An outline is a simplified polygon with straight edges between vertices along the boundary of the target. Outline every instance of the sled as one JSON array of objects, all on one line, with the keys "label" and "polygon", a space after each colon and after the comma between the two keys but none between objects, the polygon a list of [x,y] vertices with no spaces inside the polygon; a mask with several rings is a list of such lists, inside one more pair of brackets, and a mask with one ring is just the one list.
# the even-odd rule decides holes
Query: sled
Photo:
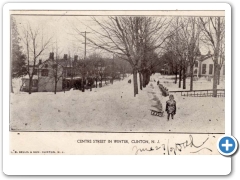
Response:
[{"label": "sled", "polygon": [[156,116],[163,117],[164,112],[162,111],[158,111],[150,109],[151,113],[151,115]]}]

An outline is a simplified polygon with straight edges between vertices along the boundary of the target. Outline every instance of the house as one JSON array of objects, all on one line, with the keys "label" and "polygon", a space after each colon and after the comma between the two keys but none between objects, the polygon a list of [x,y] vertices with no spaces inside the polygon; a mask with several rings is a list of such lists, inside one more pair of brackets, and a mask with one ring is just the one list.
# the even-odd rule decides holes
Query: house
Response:
[{"label": "house", "polygon": [[[214,74],[214,68],[213,55],[209,52],[208,54],[199,56],[195,62],[194,67],[194,76],[197,77],[205,77],[212,78]],[[220,72],[220,77],[223,78],[225,77],[225,64],[223,64],[221,69]]]},{"label": "house", "polygon": [[[201,55],[197,57],[193,68],[193,75],[198,78],[203,77],[210,79],[213,77],[214,73],[214,67],[213,56],[210,51],[205,55]],[[160,71],[161,74],[167,74],[169,75],[174,74],[175,69],[173,69],[173,67],[166,63],[160,68],[162,68]],[[222,79],[224,79],[225,75],[225,63],[221,64],[220,77]],[[190,76],[190,66],[188,66],[187,69],[186,74],[187,72],[187,76]],[[220,58],[219,61],[220,63]]]},{"label": "house", "polygon": [[[56,91],[62,91],[63,89],[63,85],[64,71],[64,67],[54,59],[54,53],[50,53],[49,59],[43,62],[40,59],[38,64],[34,66],[32,65],[29,66],[29,71],[33,74],[32,85],[32,92],[54,92],[56,88]],[[27,75],[22,78],[22,86],[20,90],[23,91],[29,91],[29,76]]]},{"label": "house", "polygon": [[64,67],[58,63],[57,63],[56,59],[55,61],[53,56],[47,60],[40,64],[39,63],[38,72],[38,92],[54,92],[56,87],[56,91],[62,91],[63,76],[63,71]]}]

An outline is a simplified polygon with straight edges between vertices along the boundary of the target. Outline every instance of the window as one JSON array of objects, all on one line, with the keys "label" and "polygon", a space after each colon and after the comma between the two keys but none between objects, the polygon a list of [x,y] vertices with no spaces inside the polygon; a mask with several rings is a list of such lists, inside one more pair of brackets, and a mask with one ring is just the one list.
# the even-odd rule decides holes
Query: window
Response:
[{"label": "window", "polygon": [[37,87],[37,80],[33,80],[32,85],[32,87]]},{"label": "window", "polygon": [[209,74],[213,74],[213,64],[210,64],[209,67]]},{"label": "window", "polygon": [[33,74],[33,75],[37,75],[37,69],[34,69]]},{"label": "window", "polygon": [[225,75],[225,65],[223,65],[223,75]]},{"label": "window", "polygon": [[41,76],[48,76],[48,70],[46,69],[42,69],[41,74]]},{"label": "window", "polygon": [[72,76],[72,72],[69,68],[67,71],[67,76]]},{"label": "window", "polygon": [[203,64],[202,67],[202,74],[206,74],[206,64]]},{"label": "window", "polygon": [[197,74],[197,69],[195,69],[194,72],[194,74]]},{"label": "window", "polygon": [[48,64],[45,64],[45,68],[48,68]]},{"label": "window", "polygon": [[195,67],[198,67],[198,61],[195,61]]},{"label": "window", "polygon": [[53,69],[57,69],[57,64],[53,64],[52,67]]}]

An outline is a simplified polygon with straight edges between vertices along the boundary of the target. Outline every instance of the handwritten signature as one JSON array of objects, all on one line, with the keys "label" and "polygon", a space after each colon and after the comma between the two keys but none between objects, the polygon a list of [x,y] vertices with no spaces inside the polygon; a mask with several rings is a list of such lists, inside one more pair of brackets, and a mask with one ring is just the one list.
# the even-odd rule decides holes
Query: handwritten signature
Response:
[{"label": "handwritten signature", "polygon": [[169,146],[169,139],[167,143],[163,144],[162,144],[159,146],[152,147],[148,148],[137,148],[137,146],[134,146],[132,149],[132,151],[135,151],[135,155],[137,155],[142,152],[163,150],[164,154],[170,155],[175,154],[173,155],[177,155],[177,152],[181,152],[187,148],[189,147],[193,147],[197,149],[196,151],[190,152],[191,153],[197,153],[205,149],[211,152],[213,151],[209,148],[205,147],[202,146],[210,139],[208,138],[207,138],[201,143],[203,144],[198,145],[194,144],[193,136],[191,135],[189,135],[189,140],[187,140],[181,143],[175,143],[175,145],[173,146]]}]

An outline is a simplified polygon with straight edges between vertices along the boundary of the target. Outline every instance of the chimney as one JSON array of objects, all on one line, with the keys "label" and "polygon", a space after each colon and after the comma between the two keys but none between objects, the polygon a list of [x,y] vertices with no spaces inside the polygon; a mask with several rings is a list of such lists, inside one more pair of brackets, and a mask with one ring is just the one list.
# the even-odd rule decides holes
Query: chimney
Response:
[{"label": "chimney", "polygon": [[77,61],[78,59],[78,55],[75,55],[74,57],[74,61]]},{"label": "chimney", "polygon": [[62,59],[67,60],[67,54],[64,54],[64,58]]},{"label": "chimney", "polygon": [[39,65],[42,64],[42,59],[39,59]]},{"label": "chimney", "polygon": [[51,52],[49,58],[50,59],[54,60],[52,59],[54,59],[54,54],[55,53]]}]

